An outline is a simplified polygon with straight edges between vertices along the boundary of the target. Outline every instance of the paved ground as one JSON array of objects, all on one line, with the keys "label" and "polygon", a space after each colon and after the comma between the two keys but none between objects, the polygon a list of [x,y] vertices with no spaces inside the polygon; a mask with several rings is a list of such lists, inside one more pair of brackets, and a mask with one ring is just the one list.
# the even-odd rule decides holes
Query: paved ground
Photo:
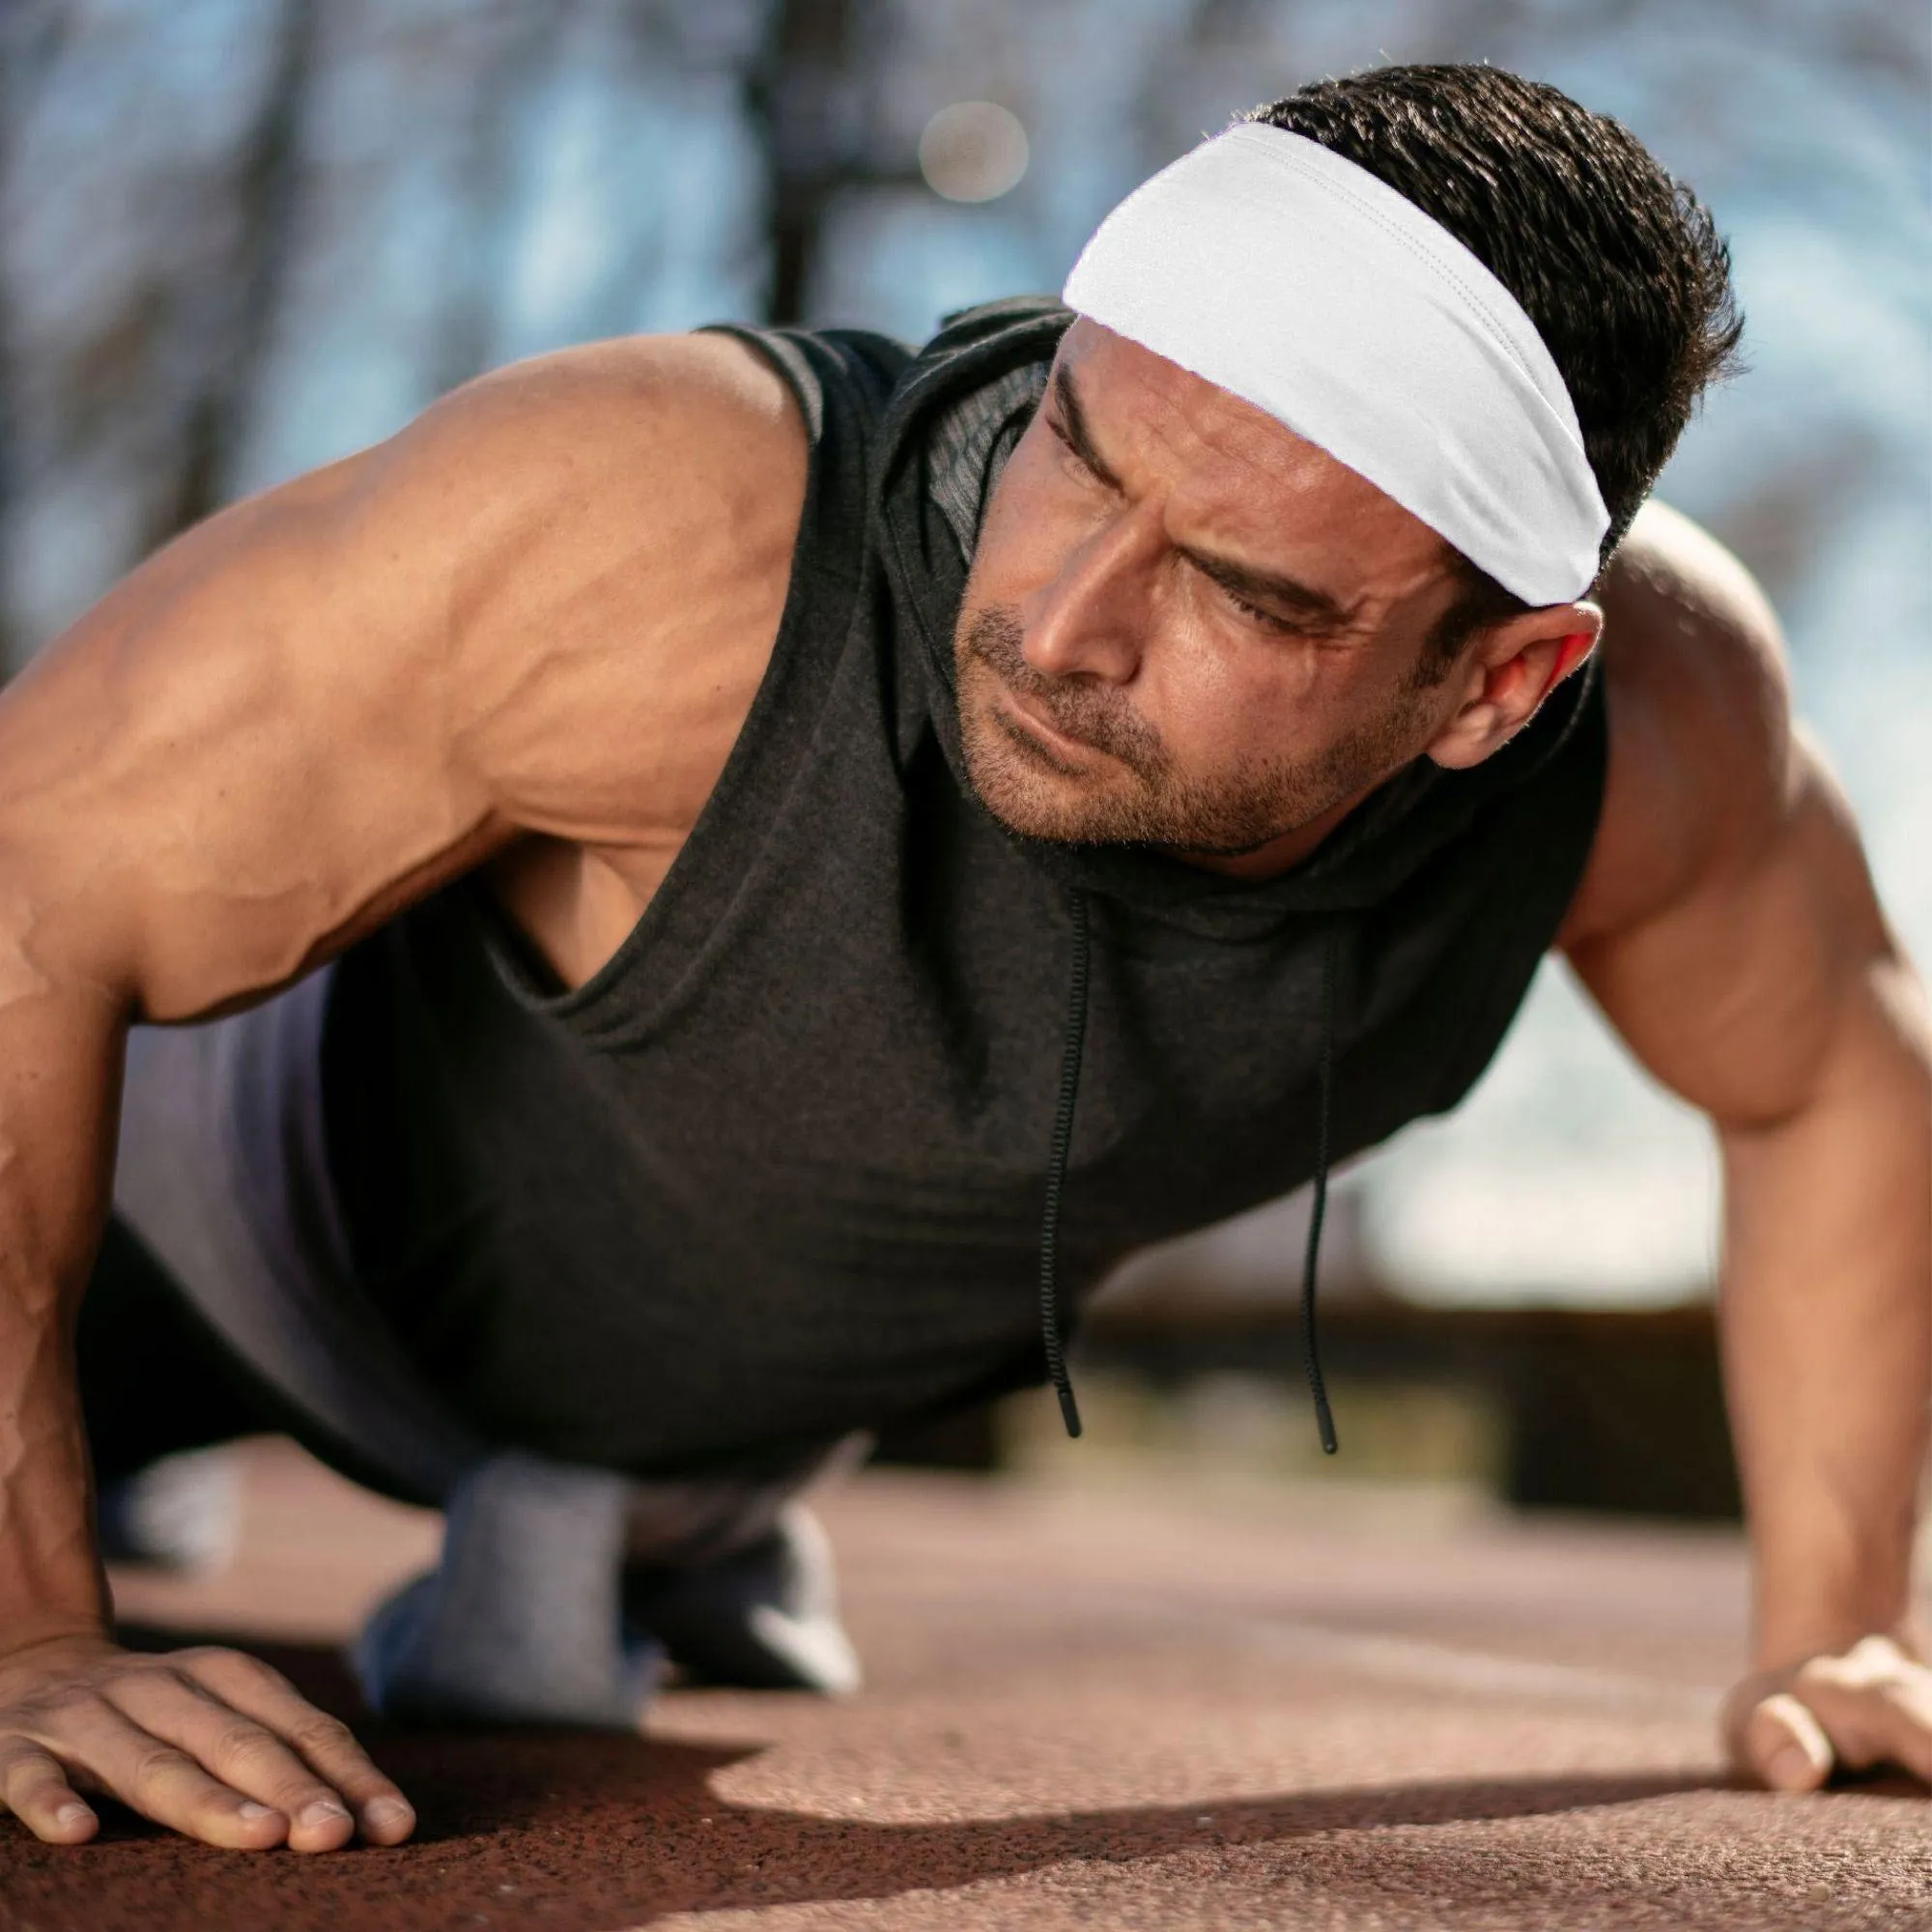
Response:
[{"label": "paved ground", "polygon": [[[501,1732],[370,1735],[419,1806],[423,1828],[411,1846],[317,1858],[215,1854],[121,1819],[95,1847],[55,1852],[0,1824],[0,1927],[40,1932],[377,1932],[469,1927],[778,1932],[778,1928],[1355,1928],[1932,1927],[1932,1806],[1903,1782],[1795,1800],[1726,1788],[1714,1754],[1709,1709],[1741,1650],[1742,1553],[1730,1536],[1517,1524],[1329,1488],[1268,1497],[1054,1490],[874,1472],[827,1501],[870,1687],[849,1702],[696,1691],[667,1694],[646,1739]],[[245,1549],[227,1576],[198,1583],[119,1578],[123,1615],[179,1629],[241,1631],[348,1716],[355,1706],[330,1652],[364,1601],[434,1548],[434,1520],[369,1502],[273,1446],[250,1462]]]}]

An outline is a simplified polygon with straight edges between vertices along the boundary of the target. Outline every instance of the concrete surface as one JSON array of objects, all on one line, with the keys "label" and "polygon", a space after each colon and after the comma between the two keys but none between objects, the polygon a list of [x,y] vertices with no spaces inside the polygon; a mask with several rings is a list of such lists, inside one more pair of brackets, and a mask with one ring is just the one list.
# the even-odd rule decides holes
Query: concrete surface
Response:
[{"label": "concrete surface", "polygon": [[[412,1844],[315,1858],[214,1853],[120,1816],[94,1847],[56,1851],[0,1823],[0,1926],[11,1932],[307,1932],[461,1927],[778,1932],[778,1928],[1369,1928],[1932,1927],[1932,1805],[1903,1780],[1792,1799],[1726,1787],[1716,1753],[1710,1709],[1742,1654],[1743,1550],[1730,1534],[1520,1522],[1346,1483],[1270,1492],[1025,1486],[874,1471],[825,1501],[870,1684],[849,1702],[696,1690],[667,1692],[645,1739],[478,1731],[367,1736],[422,1816]],[[434,1550],[435,1520],[364,1498],[273,1443],[249,1449],[242,1552],[221,1577],[116,1579],[124,1618],[195,1633],[242,1632],[316,1694],[353,1718],[353,1697],[331,1655],[363,1603]]]}]

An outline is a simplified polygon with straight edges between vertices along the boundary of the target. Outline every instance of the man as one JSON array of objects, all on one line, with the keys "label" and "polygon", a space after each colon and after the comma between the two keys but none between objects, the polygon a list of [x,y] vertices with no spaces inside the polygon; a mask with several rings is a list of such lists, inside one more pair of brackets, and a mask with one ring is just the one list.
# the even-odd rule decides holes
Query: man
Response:
[{"label": "man", "polygon": [[91,1836],[90,1787],[215,1845],[314,1850],[408,1834],[409,1804],[343,1732],[254,1662],[219,1649],[134,1659],[112,1645],[88,1528],[88,1435],[101,1477],[272,1417],[366,1480],[450,1507],[444,1564],[379,1615],[358,1655],[389,1707],[624,1719],[664,1651],[725,1678],[835,1684],[850,1676],[791,1494],[846,1433],[1050,1377],[1075,1427],[1061,1306],[1125,1248],[1276,1195],[1468,1089],[1549,944],[1561,946],[1635,1052],[1718,1124],[1728,1185],[1723,1347],[1757,1566],[1756,1664],[1726,1716],[1739,1765],[1786,1789],[1881,1759],[1932,1775],[1932,1684],[1906,1623],[1932,1331],[1932,1091],[1924,1018],[1830,778],[1790,725],[1776,624],[1743,570],[1681,517],[1638,505],[1737,330],[1709,221],[1626,133],[1551,91],[1487,69],[1421,67],[1313,86],[1191,155],[1109,218],[1056,306],[1017,302],[961,317],[916,359],[873,337],[715,335],[572,351],[471,384],[390,442],[229,510],[143,565],[0,698],[0,1795],[43,1838]]}]

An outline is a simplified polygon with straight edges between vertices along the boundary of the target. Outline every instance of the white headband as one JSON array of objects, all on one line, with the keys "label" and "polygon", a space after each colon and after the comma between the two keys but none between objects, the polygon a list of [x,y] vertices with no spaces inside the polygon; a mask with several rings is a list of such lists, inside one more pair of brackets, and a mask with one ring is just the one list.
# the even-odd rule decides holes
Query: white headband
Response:
[{"label": "white headband", "polygon": [[1537,329],[1510,293],[1463,244],[1384,182],[1316,143],[1264,124],[1243,124],[1199,146],[1141,186],[1108,215],[1075,263],[1063,294],[1067,306],[1260,408],[1376,485],[1515,594],[1539,607],[1579,597],[1596,578],[1607,515],[1586,457],[1572,399]]}]

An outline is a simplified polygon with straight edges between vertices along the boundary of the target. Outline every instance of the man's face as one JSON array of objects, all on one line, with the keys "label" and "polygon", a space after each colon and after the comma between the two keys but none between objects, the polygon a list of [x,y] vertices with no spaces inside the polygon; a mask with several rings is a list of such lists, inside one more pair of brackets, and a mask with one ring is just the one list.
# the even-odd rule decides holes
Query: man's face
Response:
[{"label": "man's face", "polygon": [[1361,477],[1264,412],[1083,318],[1065,335],[1042,408],[1018,443],[988,507],[955,635],[960,718],[971,779],[990,811],[1020,833],[1065,841],[1150,844],[1245,873],[1291,864],[1376,784],[1426,749],[1457,703],[1454,692],[1423,676],[1426,637],[1458,592],[1448,549],[1435,532]]}]

